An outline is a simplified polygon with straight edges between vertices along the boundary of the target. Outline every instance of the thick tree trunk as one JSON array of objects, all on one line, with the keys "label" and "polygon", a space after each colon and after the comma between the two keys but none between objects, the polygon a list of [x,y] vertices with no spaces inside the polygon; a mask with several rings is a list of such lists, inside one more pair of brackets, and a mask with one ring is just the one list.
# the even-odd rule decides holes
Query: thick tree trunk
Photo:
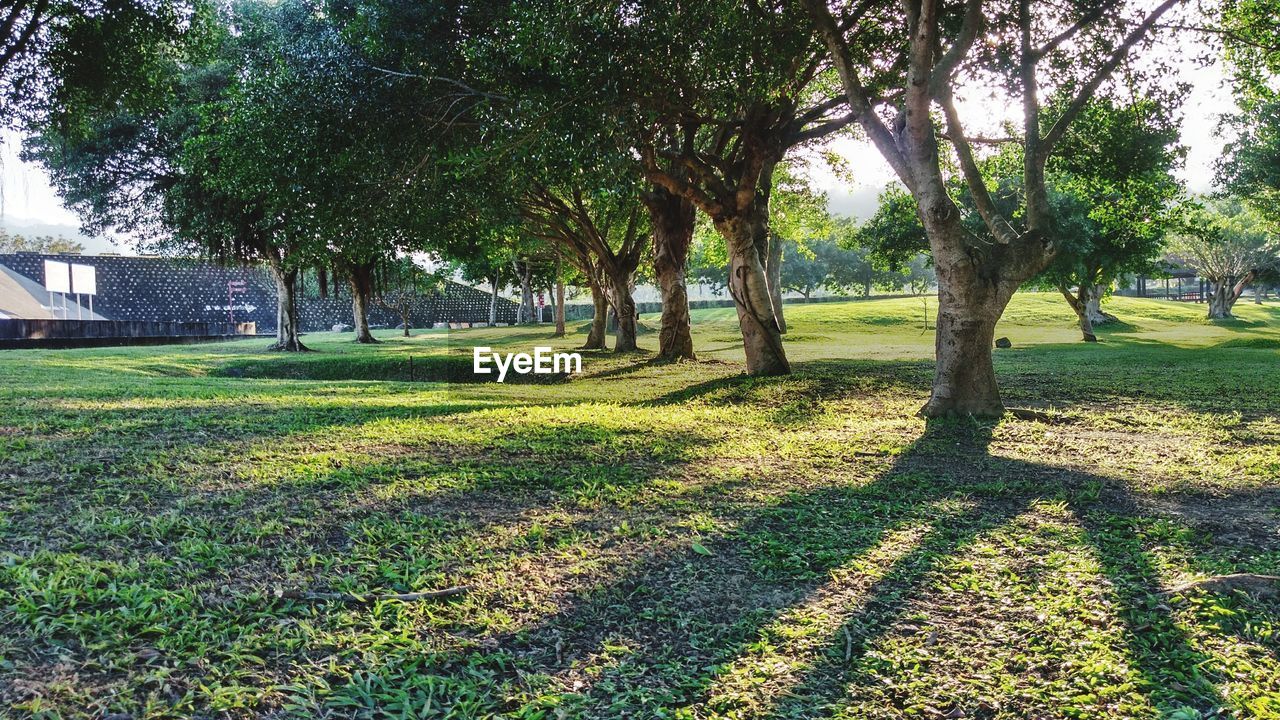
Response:
[{"label": "thick tree trunk", "polygon": [[605,341],[609,310],[609,305],[606,295],[597,282],[593,282],[589,285],[592,296],[594,312],[591,328],[586,343],[580,348],[586,350],[607,350]]},{"label": "thick tree trunk", "polygon": [[566,335],[565,300],[565,288],[562,280],[557,279],[556,285],[555,296],[555,337],[562,337]]},{"label": "thick tree trunk", "polygon": [[685,278],[687,256],[692,241],[696,219],[695,207],[692,203],[661,188],[654,188],[647,199],[653,231],[654,249],[654,270],[660,288],[662,305],[659,338],[659,356],[666,359],[696,359],[691,333],[689,304]]},{"label": "thick tree trunk", "polygon": [[300,341],[300,321],[298,315],[296,293],[298,271],[294,269],[286,270],[277,262],[271,262],[270,267],[277,286],[277,332],[276,343],[269,349],[296,352],[308,351]]},{"label": "thick tree trunk", "polygon": [[768,246],[766,268],[766,276],[770,291],[771,303],[780,334],[786,334],[787,328],[784,313],[782,294],[781,268],[782,262],[782,244],[777,236],[770,232],[766,236],[768,240]]},{"label": "thick tree trunk", "polygon": [[636,308],[630,287],[630,277],[609,277],[609,290],[612,303],[616,315],[615,352],[629,352],[637,349],[637,319]]},{"label": "thick tree trunk", "polygon": [[1212,283],[1212,288],[1209,296],[1208,319],[1230,319],[1234,317],[1231,312],[1236,302],[1253,279],[1255,274],[1251,271],[1239,279],[1232,277],[1223,278]]},{"label": "thick tree trunk", "polygon": [[1004,411],[997,384],[992,359],[995,327],[1018,283],[1003,281],[993,284],[972,278],[972,273],[959,272],[955,275],[970,275],[957,282],[943,282],[946,271],[939,269],[940,290],[935,343],[937,363],[931,398],[920,413],[927,417],[1001,416]]},{"label": "thick tree trunk", "polygon": [[1101,302],[1107,290],[1107,286],[1103,285],[1094,285],[1089,290],[1087,302],[1085,304],[1085,310],[1093,326],[1103,325],[1119,320],[1116,316],[1106,312],[1101,309]]},{"label": "thick tree trunk", "polygon": [[772,301],[764,265],[759,250],[763,243],[757,243],[760,233],[767,233],[767,214],[757,210],[743,215],[727,217],[716,222],[717,228],[726,241],[730,263],[728,288],[735,302],[744,344],[748,375],[769,376],[789,374],[790,368],[783,346],[781,332],[772,308]]},{"label": "thick tree trunk", "polygon": [[351,267],[348,280],[352,292],[353,322],[357,343],[372,344],[379,342],[371,334],[368,321],[368,311],[373,291],[373,263]]},{"label": "thick tree trunk", "polygon": [[1210,319],[1227,319],[1232,318],[1231,310],[1233,304],[1230,299],[1229,285],[1225,282],[1220,282],[1214,284],[1211,292],[1209,296],[1207,317]]},{"label": "thick tree trunk", "polygon": [[327,269],[323,266],[319,266],[316,268],[317,276],[317,281],[320,299],[324,300],[329,298],[328,274]]}]

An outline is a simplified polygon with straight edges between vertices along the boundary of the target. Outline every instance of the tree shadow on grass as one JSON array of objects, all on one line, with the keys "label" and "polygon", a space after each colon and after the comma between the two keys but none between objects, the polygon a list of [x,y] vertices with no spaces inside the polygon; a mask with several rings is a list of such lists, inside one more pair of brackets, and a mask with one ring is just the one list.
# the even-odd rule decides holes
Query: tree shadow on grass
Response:
[{"label": "tree shadow on grass", "polygon": [[[608,716],[620,713],[661,714],[687,707],[696,717],[722,708],[716,690],[738,660],[769,645],[769,627],[787,614],[816,603],[846,617],[813,662],[785,681],[774,699],[747,716],[809,717],[838,704],[866,678],[857,674],[859,660],[923,597],[950,560],[981,535],[1011,522],[1045,494],[1074,498],[1105,479],[1077,471],[995,457],[986,452],[991,428],[934,422],[909,451],[867,484],[837,484],[791,493],[773,505],[716,507],[717,530],[696,533],[688,546],[677,545],[638,561],[624,577],[609,579],[592,591],[566,599],[547,622],[494,642],[518,659],[519,672],[509,680],[518,687],[527,673],[558,678],[573,691],[555,701],[572,716]],[[1195,648],[1158,594],[1162,589],[1152,561],[1138,540],[1107,532],[1090,519],[1083,526],[1108,582],[1113,586],[1129,652],[1150,702],[1165,712],[1185,706],[1211,711],[1225,702],[1205,671],[1212,659]],[[1107,512],[1090,501],[1071,501],[1080,518]],[[834,577],[845,576],[858,590],[843,596],[830,586]]]},{"label": "tree shadow on grass", "polygon": [[794,363],[792,375],[773,377],[755,377],[739,374],[707,380],[639,403],[644,408],[684,404],[693,401],[744,404],[761,400],[764,395],[782,390],[825,401],[859,395],[898,393],[922,396],[932,364],[912,361],[848,360],[814,360]]},{"label": "tree shadow on grass", "polygon": [[[970,486],[978,497],[984,497],[968,518],[947,519],[947,531],[927,540],[899,562],[877,582],[854,616],[829,637],[827,651],[820,661],[809,667],[769,713],[769,717],[808,717],[818,708],[837,706],[870,686],[879,686],[880,677],[864,674],[876,664],[864,662],[875,642],[906,614],[927,589],[926,583],[955,554],[982,533],[1000,527],[1031,507],[1031,502],[1044,495],[1065,497],[1075,516],[1082,519],[1083,536],[1097,558],[1103,575],[1112,591],[1131,662],[1142,677],[1139,688],[1162,714],[1189,707],[1207,713],[1216,712],[1226,701],[1206,672],[1213,659],[1197,649],[1173,616],[1152,559],[1121,516],[1115,515],[1115,494],[1128,495],[1110,480],[1077,471],[995,457],[987,453],[991,429],[979,426],[961,430],[958,441],[955,426],[939,431],[940,424],[932,422],[926,436],[961,447],[988,480]],[[955,698],[936,698],[939,717],[993,717],[997,708],[973,701],[966,707]],[[1105,503],[1089,498],[1099,482],[1113,489]],[[1054,708],[1030,708],[1054,716]],[[965,492],[963,483],[945,493]]]}]

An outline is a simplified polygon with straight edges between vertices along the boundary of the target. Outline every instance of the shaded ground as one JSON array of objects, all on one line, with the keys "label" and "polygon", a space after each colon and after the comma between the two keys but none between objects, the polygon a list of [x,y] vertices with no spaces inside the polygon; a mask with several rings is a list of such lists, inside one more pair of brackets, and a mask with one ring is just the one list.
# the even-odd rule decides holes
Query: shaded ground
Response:
[{"label": "shaded ground", "polygon": [[[1138,301],[1118,303],[1126,323],[1096,347],[1073,343],[1069,313],[1038,296],[1018,298],[1004,327],[1016,349],[999,355],[999,375],[1012,404],[1045,409],[1041,420],[926,425],[912,415],[926,397],[932,336],[920,332],[910,300],[794,307],[790,348],[798,369],[789,379],[745,380],[732,347],[699,363],[657,365],[644,356],[588,355],[585,376],[554,384],[432,384],[397,375],[415,355],[415,368],[451,368],[473,343],[526,350],[534,344],[577,345],[525,329],[428,334],[367,349],[319,335],[307,342],[323,351],[299,359],[258,352],[259,341],[207,347],[0,353],[0,717],[578,717],[769,718],[1280,717],[1280,606],[1275,598],[1237,593],[1163,593],[1186,580],[1232,572],[1280,573],[1280,349],[1276,310],[1249,307],[1238,324],[1201,324],[1197,307]],[[404,592],[467,584],[472,591],[444,601],[357,604],[286,599],[285,591]],[[729,317],[717,311],[696,314],[700,348],[733,335]]]}]

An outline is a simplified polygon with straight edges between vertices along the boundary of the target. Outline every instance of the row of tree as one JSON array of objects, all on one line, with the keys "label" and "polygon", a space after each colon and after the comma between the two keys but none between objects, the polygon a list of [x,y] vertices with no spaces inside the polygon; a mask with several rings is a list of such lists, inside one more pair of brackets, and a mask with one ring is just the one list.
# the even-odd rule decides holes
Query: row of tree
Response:
[{"label": "row of tree", "polygon": [[55,237],[48,235],[27,237],[21,234],[10,234],[7,230],[0,229],[0,254],[27,252],[55,254],[66,253],[81,253],[84,249],[83,244],[75,240],[68,239],[60,235]]},{"label": "row of tree", "polygon": [[[265,263],[276,276],[281,300],[278,347],[300,350],[294,295],[299,272],[318,266],[339,274],[351,286],[359,338],[372,341],[362,315],[386,262],[428,251],[497,286],[515,280],[527,300],[539,268],[590,289],[597,312],[588,347],[603,347],[606,314],[617,317],[616,351],[635,348],[634,283],[647,262],[663,296],[659,353],[668,358],[693,358],[685,277],[699,223],[720,238],[729,293],[735,302],[750,375],[789,373],[785,341],[783,257],[836,259],[827,243],[800,244],[814,199],[786,162],[821,156],[830,138],[854,133],[873,143],[902,184],[859,233],[869,243],[834,245],[844,253],[869,244],[892,272],[928,253],[938,284],[937,369],[925,415],[1002,413],[991,355],[995,325],[1015,290],[1032,281],[1059,288],[1079,310],[1085,337],[1100,291],[1165,236],[1178,186],[1170,174],[1180,159],[1174,116],[1183,88],[1169,85],[1166,55],[1144,51],[1177,33],[1224,39],[1242,101],[1241,134],[1223,173],[1269,223],[1275,221],[1275,153],[1249,154],[1274,142],[1275,92],[1277,46],[1273,0],[1225,1],[1206,15],[1190,2],[919,0],[891,3],[833,0],[592,0],[584,3],[519,0],[283,0],[279,3],[136,0],[128,17],[143,30],[120,38],[92,23],[35,26],[9,94],[11,113],[33,134],[25,153],[48,168],[60,193],[92,229],[111,227],[232,261]],[[1014,101],[1019,116],[993,128],[986,104],[965,101],[980,92]],[[117,18],[81,0],[61,0],[73,17]],[[31,23],[13,23],[9,48],[15,46]]]}]

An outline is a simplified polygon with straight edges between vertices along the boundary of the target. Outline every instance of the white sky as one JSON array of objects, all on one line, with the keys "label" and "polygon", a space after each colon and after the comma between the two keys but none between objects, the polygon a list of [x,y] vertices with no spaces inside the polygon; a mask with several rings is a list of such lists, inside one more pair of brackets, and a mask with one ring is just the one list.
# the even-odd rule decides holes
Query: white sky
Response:
[{"label": "white sky", "polygon": [[65,208],[50,186],[48,176],[38,165],[23,163],[19,160],[20,136],[11,131],[5,131],[0,138],[0,166],[3,176],[3,218],[8,219],[56,224],[79,225],[79,219]]},{"label": "white sky", "polygon": [[[1178,72],[1194,86],[1183,107],[1182,141],[1188,148],[1188,158],[1180,176],[1192,191],[1203,192],[1212,186],[1213,164],[1221,152],[1224,141],[1216,136],[1219,115],[1235,109],[1220,66],[1197,67],[1187,60]],[[0,137],[0,170],[3,176],[0,219],[19,223],[43,223],[78,227],[79,219],[65,207],[49,185],[48,177],[40,167],[19,161],[20,135],[6,130]],[[829,193],[833,210],[840,212],[862,212],[883,187],[895,179],[891,169],[870,143],[843,137],[833,142],[832,149],[845,158],[854,178],[852,184],[835,176],[819,164],[810,168],[814,185]],[[1012,116],[1010,109],[999,109],[1003,103],[998,99],[985,97],[960,103],[971,106],[965,117],[977,117],[983,112],[996,121]],[[999,111],[992,113],[993,103]]]}]

